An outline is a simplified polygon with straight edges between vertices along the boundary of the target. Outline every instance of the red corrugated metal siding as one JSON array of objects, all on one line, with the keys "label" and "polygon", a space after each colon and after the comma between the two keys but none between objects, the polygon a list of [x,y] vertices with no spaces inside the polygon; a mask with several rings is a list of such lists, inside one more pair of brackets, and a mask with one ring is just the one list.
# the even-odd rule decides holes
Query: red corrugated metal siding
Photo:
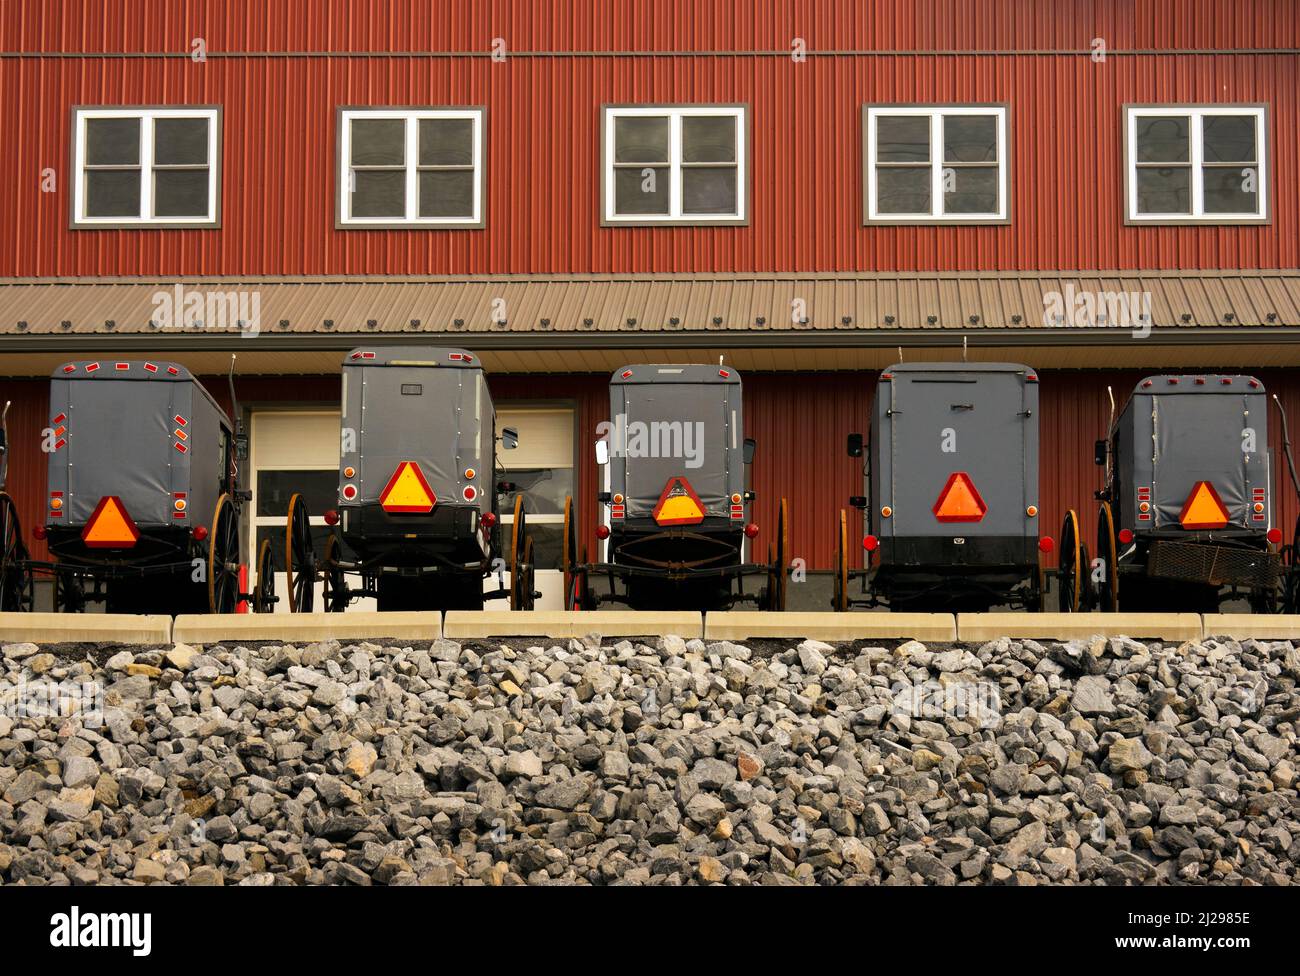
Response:
[{"label": "red corrugated metal siding", "polygon": [[[0,60],[0,225],[21,229],[0,239],[0,273],[8,275],[353,274],[524,273],[1293,267],[1300,263],[1300,57],[1300,17],[1293,3],[1239,3],[1226,15],[1212,2],[930,3],[749,5],[604,3],[354,5],[94,3],[9,7],[0,21],[3,49],[188,51],[191,37],[204,36],[214,56],[199,64],[184,57],[7,58]],[[67,228],[70,109],[74,104],[215,103],[225,107],[221,230],[72,231]],[[335,106],[383,104],[485,104],[488,108],[487,227],[481,231],[335,231]],[[725,228],[601,228],[598,213],[600,105],[621,102],[745,102],[751,106],[751,225]],[[1006,101],[1011,107],[1012,223],[993,227],[861,227],[860,105],[873,101]],[[1125,227],[1121,208],[1121,106],[1127,102],[1255,101],[1269,103],[1272,225],[1242,227]],[[215,56],[225,51],[484,50],[499,35],[517,55],[499,64],[484,56]],[[1274,52],[1114,54],[1097,64],[1081,53],[1095,36],[1119,48],[1268,45]],[[928,54],[814,56],[802,64],[780,55],[711,52],[787,51],[792,36],[805,37],[811,49],[919,48]],[[526,51],[610,49],[710,50],[702,54],[529,56]],[[40,173],[49,166],[59,175],[60,192],[39,193]],[[1040,53],[941,54],[964,47]]]},{"label": "red corrugated metal siding", "polygon": [[[761,528],[754,552],[765,555],[775,527],[777,502],[783,495],[789,502],[791,556],[804,559],[809,569],[827,569],[832,564],[835,520],[850,496],[862,492],[861,466],[843,452],[847,433],[866,430],[877,374],[798,374],[752,374],[745,378],[746,434],[759,442],[752,476],[757,498],[752,515]],[[1041,372],[1040,427],[1040,506],[1043,531],[1057,539],[1065,510],[1072,507],[1080,513],[1083,536],[1095,550],[1096,505],[1091,492],[1101,484],[1092,460],[1092,443],[1104,434],[1109,410],[1105,386],[1113,386],[1119,410],[1142,372]],[[520,401],[562,399],[574,402],[578,415],[576,500],[583,545],[594,555],[598,470],[589,446],[599,422],[608,418],[607,376],[583,374],[570,376],[498,376],[491,380],[497,406]],[[42,520],[46,457],[40,450],[39,432],[47,423],[47,381],[0,381],[0,401],[13,400],[9,428],[13,444],[9,492],[15,499],[34,557],[44,558],[45,548],[30,538],[30,527]],[[244,404],[338,405],[338,377],[252,378],[239,381],[238,392]],[[1275,521],[1289,542],[1300,508],[1286,472],[1276,411],[1269,411],[1270,445],[1274,453]],[[1280,396],[1300,442],[1300,376],[1288,370],[1257,371],[1267,390]],[[203,382],[224,406],[227,400],[223,377],[206,377]],[[850,539],[856,547],[861,537],[861,519],[850,509]],[[854,549],[855,564],[860,564],[860,550]]]}]

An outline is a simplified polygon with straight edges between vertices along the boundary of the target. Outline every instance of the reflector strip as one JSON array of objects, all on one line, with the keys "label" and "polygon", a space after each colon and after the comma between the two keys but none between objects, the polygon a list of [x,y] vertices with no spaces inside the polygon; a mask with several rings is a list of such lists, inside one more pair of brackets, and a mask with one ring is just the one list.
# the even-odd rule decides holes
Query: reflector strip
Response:
[{"label": "reflector strip", "polygon": [[181,453],[186,453],[187,449],[186,445],[178,442],[174,445],[177,451]]},{"label": "reflector strip", "polygon": [[143,368],[147,371],[151,373],[156,373],[158,369],[157,365],[150,362],[146,362]]},{"label": "reflector strip", "polygon": [[183,441],[188,439],[188,434],[183,430],[178,428],[173,432],[178,439]]},{"label": "reflector strip", "polygon": [[67,419],[65,413],[60,413],[52,419],[51,423],[55,425],[63,423]]},{"label": "reflector strip", "polygon": [[182,416],[178,414],[173,418],[175,423],[183,427],[187,425],[186,419]]},{"label": "reflector strip", "polygon": [[1222,529],[1229,522],[1229,515],[1213,485],[1207,481],[1199,481],[1194,486],[1179,515],[1179,521],[1184,529]]},{"label": "reflector strip", "polygon": [[125,371],[129,370],[130,364],[125,362],[119,362],[115,364],[115,369],[118,371]]},{"label": "reflector strip", "polygon": [[697,524],[703,521],[705,508],[685,477],[676,476],[669,479],[652,514],[654,521],[660,525],[678,525]]},{"label": "reflector strip", "polygon": [[612,506],[610,512],[611,518],[624,518],[625,510],[623,506]]},{"label": "reflector strip", "polygon": [[82,540],[90,548],[128,548],[134,546],[139,538],[139,532],[118,496],[106,496],[101,499],[81,533]]},{"label": "reflector strip", "polygon": [[75,371],[75,365],[70,364],[64,366],[62,370],[65,374],[70,373]]},{"label": "reflector strip", "polygon": [[56,441],[54,447],[56,451],[66,445],[67,442],[66,439],[61,438]]},{"label": "reflector strip", "polygon": [[66,427],[61,425],[54,429],[55,435],[61,437],[66,431]]},{"label": "reflector strip", "polygon": [[988,508],[966,472],[955,472],[950,476],[932,510],[936,519],[941,522],[978,522],[983,518]]},{"label": "reflector strip", "polygon": [[168,374],[173,375],[179,375],[179,370],[174,366],[169,366],[167,369]]},{"label": "reflector strip", "polygon": [[96,372],[99,368],[99,362],[89,363],[85,368],[85,371],[88,373]]},{"label": "reflector strip", "polygon": [[428,513],[435,505],[437,500],[418,464],[412,461],[401,461],[380,496],[381,507],[386,511],[392,513]]}]

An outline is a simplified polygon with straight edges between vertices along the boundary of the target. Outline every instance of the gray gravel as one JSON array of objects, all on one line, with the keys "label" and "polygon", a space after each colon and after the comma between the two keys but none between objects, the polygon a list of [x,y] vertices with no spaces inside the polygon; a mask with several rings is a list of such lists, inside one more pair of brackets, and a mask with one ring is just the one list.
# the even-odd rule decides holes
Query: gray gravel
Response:
[{"label": "gray gravel", "polygon": [[101,649],[0,647],[0,880],[12,884],[851,884],[1286,884],[1300,881],[1300,804],[1296,789],[1299,652],[1292,644],[1214,639],[1175,646],[1117,638],[1063,643],[1003,639],[982,645],[831,646],[813,641],[745,644],[664,638],[646,641],[368,643]]}]

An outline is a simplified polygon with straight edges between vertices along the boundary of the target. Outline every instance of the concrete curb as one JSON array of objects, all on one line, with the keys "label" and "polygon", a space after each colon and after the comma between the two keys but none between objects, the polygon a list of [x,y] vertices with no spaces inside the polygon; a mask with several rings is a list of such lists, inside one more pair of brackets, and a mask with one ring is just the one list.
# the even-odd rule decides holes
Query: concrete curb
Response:
[{"label": "concrete curb", "polygon": [[1191,613],[1039,613],[993,612],[989,613],[958,613],[957,618],[958,639],[964,641],[987,641],[1001,637],[1066,640],[1088,638],[1094,636],[1122,636],[1179,641],[1200,639],[1203,634],[1200,614]]},{"label": "concrete curb", "polygon": [[479,639],[495,637],[543,637],[557,639],[580,638],[593,633],[606,637],[645,637],[663,634],[674,634],[688,639],[702,637],[704,629],[701,613],[691,611],[642,612],[614,610],[597,612],[553,610],[546,611],[447,611],[442,632],[448,639]]},{"label": "concrete curb", "polygon": [[915,639],[925,641],[951,641],[956,639],[958,625],[952,613],[868,613],[724,611],[708,612],[705,617],[704,636],[706,640],[743,640],[757,638],[815,639],[828,642],[864,639]]},{"label": "concrete curb", "polygon": [[1226,636],[1234,639],[1293,640],[1300,639],[1300,614],[1204,614],[1202,620],[1205,637]]},{"label": "concrete curb", "polygon": [[96,614],[70,614],[46,612],[21,613],[15,612],[0,613],[0,642],[7,643],[31,642],[41,644],[76,642],[114,642],[126,644],[154,644],[163,645],[172,643],[172,620],[167,615]]},{"label": "concrete curb", "polygon": [[172,631],[173,639],[180,643],[200,644],[236,640],[279,640],[294,642],[334,639],[360,640],[386,638],[432,641],[442,636],[441,613],[434,611],[410,612],[355,612],[344,613],[280,614],[202,614],[177,616]]}]

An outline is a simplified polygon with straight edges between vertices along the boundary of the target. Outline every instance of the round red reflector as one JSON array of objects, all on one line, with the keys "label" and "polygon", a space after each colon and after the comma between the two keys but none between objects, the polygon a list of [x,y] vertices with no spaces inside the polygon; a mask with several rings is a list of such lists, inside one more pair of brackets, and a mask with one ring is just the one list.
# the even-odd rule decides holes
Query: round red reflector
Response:
[{"label": "round red reflector", "polygon": [[1131,529],[1125,528],[1118,531],[1118,541],[1121,543],[1126,545],[1132,542],[1133,538],[1133,533]]},{"label": "round red reflector", "polygon": [[44,540],[47,535],[47,531],[44,525],[35,525],[32,532],[34,538],[38,540]]},{"label": "round red reflector", "polygon": [[1276,528],[1272,528],[1267,531],[1266,536],[1269,543],[1278,544],[1282,541],[1282,533],[1280,529]]},{"label": "round red reflector", "polygon": [[758,534],[759,528],[756,524],[751,522],[746,525],[744,529],[745,535],[749,538],[755,538]]},{"label": "round red reflector", "polygon": [[873,552],[877,550],[879,545],[879,539],[873,535],[866,535],[862,541],[863,548],[869,552]]},{"label": "round red reflector", "polygon": [[340,522],[338,511],[331,509],[324,512],[323,517],[327,525],[333,526],[338,524]]},{"label": "round red reflector", "polygon": [[1041,552],[1046,553],[1051,553],[1054,549],[1054,541],[1050,536],[1046,536],[1039,539],[1038,546]]},{"label": "round red reflector", "polygon": [[348,500],[351,500],[355,498],[357,494],[357,488],[353,485],[349,484],[344,486],[342,493],[344,498]]},{"label": "round red reflector", "polygon": [[472,486],[466,486],[463,491],[463,496],[466,501],[473,501],[477,496],[477,490]]},{"label": "round red reflector", "polygon": [[202,542],[208,537],[208,530],[206,526],[201,525],[194,528],[192,534],[195,541]]},{"label": "round red reflector", "polygon": [[483,527],[490,529],[495,526],[497,519],[495,514],[491,512],[485,512],[480,517],[480,522]]},{"label": "round red reflector", "polygon": [[596,535],[598,539],[604,540],[608,538],[610,534],[610,528],[606,525],[602,524],[597,526],[596,531]]}]

